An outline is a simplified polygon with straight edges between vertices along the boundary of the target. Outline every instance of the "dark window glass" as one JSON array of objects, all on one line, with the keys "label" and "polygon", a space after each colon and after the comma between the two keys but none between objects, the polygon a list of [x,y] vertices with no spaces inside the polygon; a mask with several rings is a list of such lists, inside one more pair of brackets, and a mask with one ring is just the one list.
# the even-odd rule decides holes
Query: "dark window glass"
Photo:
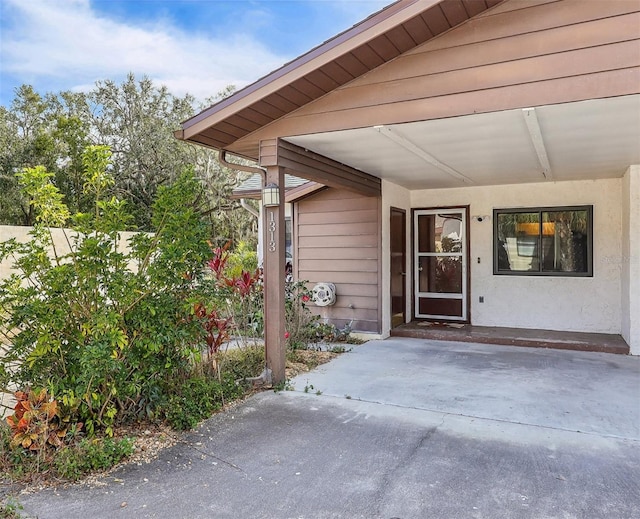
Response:
[{"label": "dark window glass", "polygon": [[592,206],[574,207],[511,209],[494,210],[494,274],[580,276],[592,276]]}]

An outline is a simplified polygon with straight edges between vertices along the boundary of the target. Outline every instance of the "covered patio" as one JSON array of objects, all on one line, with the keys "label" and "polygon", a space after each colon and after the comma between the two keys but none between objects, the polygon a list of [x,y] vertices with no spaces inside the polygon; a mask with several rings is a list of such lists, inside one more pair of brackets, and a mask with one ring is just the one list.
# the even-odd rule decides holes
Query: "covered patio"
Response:
[{"label": "covered patio", "polygon": [[[502,333],[502,341],[568,345],[575,339],[535,337],[542,331],[621,335],[632,354],[640,354],[640,164],[640,5],[623,0],[586,3],[574,0],[400,0],[186,122],[176,137],[256,161],[257,167],[236,166],[263,175],[263,185],[285,186],[284,174],[306,178],[328,188],[296,202],[294,209],[294,277],[312,282],[335,282],[337,296],[335,306],[317,310],[324,319],[379,338],[403,332],[411,321],[453,321],[478,340]],[[284,212],[281,204],[264,207],[267,366],[276,381],[284,378]]]}]

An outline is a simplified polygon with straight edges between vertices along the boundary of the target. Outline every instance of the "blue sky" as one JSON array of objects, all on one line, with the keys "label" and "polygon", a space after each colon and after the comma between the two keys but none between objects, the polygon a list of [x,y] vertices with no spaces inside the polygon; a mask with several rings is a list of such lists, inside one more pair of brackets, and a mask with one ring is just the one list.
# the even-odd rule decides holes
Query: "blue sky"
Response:
[{"label": "blue sky", "polygon": [[146,75],[179,96],[189,92],[201,101],[215,94],[230,84],[243,87],[387,5],[391,0],[47,0],[0,0],[0,104],[7,106],[11,102],[15,88],[25,83],[30,84],[40,93],[64,90],[85,91],[91,89],[97,80],[110,79],[120,81],[131,71],[137,76]]}]

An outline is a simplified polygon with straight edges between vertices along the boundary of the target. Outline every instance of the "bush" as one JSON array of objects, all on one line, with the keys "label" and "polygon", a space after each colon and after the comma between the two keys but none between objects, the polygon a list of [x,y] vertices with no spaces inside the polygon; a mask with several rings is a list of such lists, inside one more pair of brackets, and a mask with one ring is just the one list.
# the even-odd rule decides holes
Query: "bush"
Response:
[{"label": "bush", "polygon": [[219,356],[219,364],[222,372],[227,373],[233,380],[241,380],[258,376],[263,371],[265,364],[265,349],[263,345],[253,345],[240,348],[228,350]]},{"label": "bush", "polygon": [[243,389],[237,385],[230,374],[225,374],[218,380],[202,376],[190,378],[180,384],[180,387],[173,390],[164,410],[166,419],[172,428],[179,430],[188,430],[193,428],[200,422],[222,407],[226,401],[239,397],[243,393]]},{"label": "bush", "polygon": [[[67,428],[62,421],[58,402],[54,399],[50,399],[45,389],[41,390],[18,391],[14,394],[17,401],[13,414],[7,417],[7,422],[11,430],[12,436],[10,447],[21,447],[28,450],[40,452],[50,447],[61,447],[67,435]],[[83,424],[79,424],[80,429]]]},{"label": "bush", "polygon": [[[93,212],[70,215],[57,188],[51,182],[53,175],[40,167],[25,169],[19,176],[21,185],[36,211],[37,221],[27,244],[11,240],[0,244],[0,261],[11,258],[18,273],[0,282],[0,333],[7,344],[7,351],[0,366],[0,384],[2,388],[46,387],[53,396],[74,412],[90,434],[98,427],[112,435],[114,425],[128,419],[153,417],[168,381],[189,372],[191,359],[198,355],[202,328],[192,314],[203,274],[202,266],[211,253],[207,240],[207,226],[201,221],[196,203],[201,188],[190,171],[185,172],[172,186],[160,188],[153,209],[154,234],[137,234],[129,241],[129,252],[122,252],[120,231],[125,230],[131,219],[123,202],[106,195],[114,180],[107,173],[111,154],[105,146],[88,147],[84,157],[85,195],[95,199]],[[71,252],[61,255],[53,246],[50,228],[66,226],[70,221],[74,232],[66,234]]]},{"label": "bush", "polygon": [[[233,253],[229,252],[230,242],[224,246],[212,249],[213,258],[207,262],[209,273],[206,284],[209,299],[206,303],[200,302],[200,308],[212,309],[214,321],[213,326],[210,316],[205,313],[203,325],[213,329],[215,336],[209,335],[208,343],[212,342],[216,343],[216,347],[209,346],[209,357],[214,356],[218,350],[221,337],[226,339],[232,330],[237,337],[256,337],[263,334],[263,293],[262,275],[259,269],[247,270],[245,266],[250,268],[255,264],[254,259],[255,254],[244,251]],[[215,321],[220,321],[223,325],[222,329]],[[223,337],[220,332],[228,335]]]},{"label": "bush", "polygon": [[84,438],[75,445],[65,447],[58,452],[53,461],[53,465],[58,475],[66,479],[76,481],[92,471],[109,469],[133,453],[134,449],[134,443],[132,439],[128,438],[117,439],[111,438]]},{"label": "bush", "polygon": [[0,423],[0,469],[2,473],[2,479],[9,481],[29,481],[34,480],[44,474],[53,479],[63,478],[75,481],[92,471],[109,469],[133,453],[134,447],[133,440],[128,438],[115,439],[111,438],[71,438],[69,442],[57,450],[49,449],[41,451],[34,451],[26,449],[21,446],[11,446],[12,433],[6,425]]},{"label": "bush", "polygon": [[316,335],[315,330],[319,317],[311,313],[308,304],[312,298],[311,292],[307,287],[307,282],[303,281],[287,282],[285,294],[285,321],[287,345],[288,349],[307,348],[310,342],[316,342]]}]

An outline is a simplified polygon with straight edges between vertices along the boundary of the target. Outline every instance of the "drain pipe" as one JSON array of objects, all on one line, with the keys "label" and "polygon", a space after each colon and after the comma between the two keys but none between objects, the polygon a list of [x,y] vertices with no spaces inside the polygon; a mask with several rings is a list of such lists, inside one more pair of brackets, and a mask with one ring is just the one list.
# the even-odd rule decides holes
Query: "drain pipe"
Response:
[{"label": "drain pipe", "polygon": [[245,198],[241,198],[240,200],[240,204],[244,209],[257,218],[260,216],[258,211],[254,208],[248,204]]},{"label": "drain pipe", "polygon": [[[266,171],[262,168],[229,162],[227,159],[227,150],[220,150],[218,154],[218,161],[223,166],[233,170],[237,170],[254,174],[261,174],[262,183],[262,187],[264,187],[266,175]],[[240,199],[241,206],[258,219],[258,263],[261,267],[263,260],[263,223],[259,212],[257,211],[247,203],[245,199]]]},{"label": "drain pipe", "polygon": [[256,174],[260,174],[264,183],[266,176],[266,171],[262,168],[245,165],[229,162],[226,159],[227,154],[227,150],[220,150],[218,156],[218,161],[224,166],[231,169],[252,173]]},{"label": "drain pipe", "polygon": [[[262,187],[264,187],[266,176],[266,171],[261,168],[244,165],[228,162],[226,158],[227,154],[227,150],[220,150],[218,156],[218,160],[220,164],[230,169],[242,171],[255,174],[261,174],[262,183]],[[265,364],[262,372],[259,376],[246,379],[255,387],[263,386],[272,384],[272,370],[268,367],[266,361],[267,353],[265,344]],[[261,264],[262,244],[262,219],[255,209],[248,206],[245,199],[241,199],[241,206],[253,214],[258,217],[259,229],[259,264]]]}]

